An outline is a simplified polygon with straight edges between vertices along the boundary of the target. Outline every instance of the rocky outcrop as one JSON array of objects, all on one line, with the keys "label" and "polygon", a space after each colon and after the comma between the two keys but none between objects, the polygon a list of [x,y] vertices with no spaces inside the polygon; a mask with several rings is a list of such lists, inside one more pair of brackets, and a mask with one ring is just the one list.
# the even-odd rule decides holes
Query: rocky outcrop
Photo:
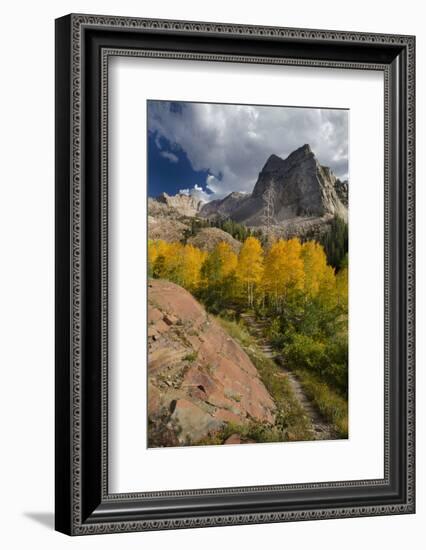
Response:
[{"label": "rocky outcrop", "polygon": [[148,397],[149,447],[194,444],[218,431],[226,424],[243,425],[253,420],[274,424],[275,404],[259,377],[257,370],[241,347],[236,343],[186,290],[172,283],[158,280],[149,280],[148,287]]},{"label": "rocky outcrop", "polygon": [[347,180],[341,181],[340,179],[336,179],[334,186],[337,194],[339,198],[343,205],[347,208],[348,206],[349,193],[348,182]]},{"label": "rocky outcrop", "polygon": [[[186,233],[190,230],[192,217],[183,216],[178,209],[158,199],[158,198],[148,198],[148,234],[149,238],[154,240],[159,239],[169,242],[183,241]],[[176,200],[170,202],[172,203],[177,204]]]},{"label": "rocky outcrop", "polygon": [[232,214],[239,208],[250,198],[250,194],[239,192],[232,192],[223,199],[215,200],[204,204],[201,208],[199,214],[203,217],[207,217],[217,216],[225,218],[232,217]]},{"label": "rocky outcrop", "polygon": [[192,225],[193,217],[183,216],[176,209],[156,200],[148,199],[148,233],[149,239],[156,240],[160,239],[169,242],[186,242],[208,252],[212,251],[217,244],[221,242],[225,242],[229,244],[234,252],[238,253],[242,245],[228,233],[216,227],[210,227],[198,229],[195,235],[188,237],[193,231]]},{"label": "rocky outcrop", "polygon": [[242,245],[239,241],[235,239],[228,233],[218,228],[212,227],[210,228],[202,228],[195,236],[191,237],[187,240],[188,243],[201,249],[210,252],[215,248],[215,246],[221,242],[225,242],[229,244],[232,250],[236,253],[238,253]]},{"label": "rocky outcrop", "polygon": [[164,217],[158,217],[148,216],[148,234],[150,239],[155,240],[160,239],[169,242],[176,242],[181,241],[185,233],[188,229],[187,225],[177,220]]},{"label": "rocky outcrop", "polygon": [[183,216],[192,217],[196,215],[199,211],[201,207],[204,203],[192,196],[181,193],[170,197],[167,193],[162,193],[157,199],[158,202],[166,204],[167,206],[176,210]]}]

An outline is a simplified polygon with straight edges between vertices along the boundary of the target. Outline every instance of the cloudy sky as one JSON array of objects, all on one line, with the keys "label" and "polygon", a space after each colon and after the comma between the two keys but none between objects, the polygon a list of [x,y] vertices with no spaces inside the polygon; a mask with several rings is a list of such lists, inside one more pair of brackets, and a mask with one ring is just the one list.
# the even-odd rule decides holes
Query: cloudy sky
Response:
[{"label": "cloudy sky", "polygon": [[283,158],[302,145],[308,143],[322,165],[330,166],[336,175],[342,179],[348,179],[348,110],[215,104],[159,101],[149,100],[148,105],[148,192],[150,196],[156,196],[163,192],[170,194],[183,193],[194,195],[205,200],[211,200],[224,197],[232,191],[242,191],[251,192],[260,172],[268,157],[273,153]]}]

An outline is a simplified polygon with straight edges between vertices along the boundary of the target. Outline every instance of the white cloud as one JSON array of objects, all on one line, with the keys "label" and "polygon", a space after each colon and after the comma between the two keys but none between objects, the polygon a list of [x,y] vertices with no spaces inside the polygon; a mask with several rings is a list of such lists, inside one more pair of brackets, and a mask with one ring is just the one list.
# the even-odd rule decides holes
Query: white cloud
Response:
[{"label": "white cloud", "polygon": [[195,184],[193,188],[187,188],[181,189],[179,190],[179,194],[183,194],[188,196],[192,196],[199,200],[203,201],[204,202],[208,202],[212,200],[213,198],[217,198],[203,190],[203,189],[200,185]]},{"label": "white cloud", "polygon": [[155,139],[166,138],[170,143],[172,148],[179,147],[185,152],[194,170],[198,171],[202,170],[210,172],[205,184],[211,195],[197,189],[187,190],[191,193],[203,193],[206,201],[222,197],[233,191],[244,191],[251,192],[259,174],[268,157],[273,153],[285,158],[293,151],[308,142],[321,164],[331,167],[338,177],[348,178],[348,110],[230,105],[219,104],[151,102],[149,104],[149,130],[155,134]]},{"label": "white cloud", "polygon": [[206,179],[206,188],[213,194],[215,198],[220,198],[225,196],[229,191],[215,175],[209,174]]},{"label": "white cloud", "polygon": [[160,155],[167,159],[171,162],[173,163],[177,163],[179,159],[178,158],[176,155],[170,152],[166,151],[161,151]]}]

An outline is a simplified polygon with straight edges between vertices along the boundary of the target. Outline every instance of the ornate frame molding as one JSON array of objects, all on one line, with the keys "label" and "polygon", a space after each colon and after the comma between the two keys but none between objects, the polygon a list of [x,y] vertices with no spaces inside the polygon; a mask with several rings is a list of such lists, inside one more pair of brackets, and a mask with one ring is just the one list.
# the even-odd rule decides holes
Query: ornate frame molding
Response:
[{"label": "ornate frame molding", "polygon": [[[57,277],[63,277],[66,269],[69,279],[69,288],[60,290],[59,303],[64,299],[64,292],[70,303],[69,317],[59,320],[59,331],[68,326],[68,335],[59,342],[60,351],[57,355],[57,423],[63,428],[62,416],[70,422],[65,439],[57,434],[57,461],[60,465],[57,484],[69,482],[69,490],[57,492],[57,529],[74,535],[208,526],[409,513],[414,512],[414,230],[415,80],[414,37],[272,27],[82,15],[71,15],[57,21],[57,62],[69,64],[57,73],[58,125],[62,123],[67,103],[69,112],[68,134],[57,137],[57,154],[61,155],[67,146],[71,153],[65,163],[61,156],[57,179],[57,194],[64,193],[63,177],[69,178],[69,194],[57,208],[57,216],[69,212],[69,228],[57,222],[58,241],[69,238],[68,265],[58,267]],[[107,135],[108,111],[108,58],[116,55],[209,61],[226,61],[246,63],[264,63],[383,71],[385,79],[385,410],[385,475],[383,480],[371,480],[274,486],[149,493],[109,494],[107,469],[108,337],[108,219],[107,212],[108,190],[108,158]],[[94,493],[87,488],[84,465],[85,380],[84,346],[85,286],[88,264],[87,259],[86,232],[91,230],[85,209],[85,170],[87,139],[84,134],[88,95],[86,67],[89,48],[87,31],[106,30],[118,33],[152,35],[230,37],[241,41],[255,39],[331,45],[336,47],[367,45],[378,50],[388,47],[404,56],[406,71],[404,82],[393,62],[381,62],[223,53],[214,53],[108,45],[102,45],[98,61],[101,98],[99,127],[100,143],[100,271],[100,394],[99,424],[101,449],[98,487],[102,504],[94,509],[93,502],[85,503],[85,493]],[[135,506],[143,499],[231,495],[241,496],[263,492],[276,493],[324,489],[328,490],[385,487],[391,483],[391,427],[391,353],[392,283],[391,263],[396,252],[404,255],[405,277],[403,304],[406,311],[400,311],[406,341],[404,349],[406,462],[403,502],[383,503],[379,505],[312,507],[302,510],[253,511],[249,513],[193,514],[177,518],[145,519],[143,512],[132,519],[118,511],[127,505]],[[399,189],[402,202],[396,205],[391,190],[391,169],[395,172],[392,155],[396,146],[405,150],[405,158],[398,158],[398,166],[404,162],[405,189]],[[397,139],[391,106],[401,94],[405,94],[406,114],[406,134]],[[400,230],[401,250],[395,251],[395,236],[391,229],[398,211],[404,223]],[[64,387],[68,388],[70,398],[66,412],[60,404]],[[61,82],[68,77],[69,82],[66,91],[61,90]],[[67,357],[64,340],[68,341],[68,369],[63,364]],[[400,91],[394,87],[399,82]]]}]

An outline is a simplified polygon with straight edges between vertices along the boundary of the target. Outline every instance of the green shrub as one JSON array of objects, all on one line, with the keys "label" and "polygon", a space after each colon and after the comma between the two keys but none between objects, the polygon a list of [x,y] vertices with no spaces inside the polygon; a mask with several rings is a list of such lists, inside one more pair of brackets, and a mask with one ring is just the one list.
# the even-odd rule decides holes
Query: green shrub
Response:
[{"label": "green shrub", "polygon": [[321,371],[326,361],[326,347],[324,343],[313,339],[312,337],[302,334],[295,333],[291,343],[285,345],[283,349],[284,354],[287,360],[292,366],[305,368],[317,371]]},{"label": "green shrub", "polygon": [[291,369],[305,369],[320,377],[331,385],[343,395],[347,397],[347,345],[344,337],[336,338],[332,339],[328,338],[322,341],[316,339],[304,334],[297,333],[293,335],[291,342],[283,345],[283,353],[287,363]]}]

